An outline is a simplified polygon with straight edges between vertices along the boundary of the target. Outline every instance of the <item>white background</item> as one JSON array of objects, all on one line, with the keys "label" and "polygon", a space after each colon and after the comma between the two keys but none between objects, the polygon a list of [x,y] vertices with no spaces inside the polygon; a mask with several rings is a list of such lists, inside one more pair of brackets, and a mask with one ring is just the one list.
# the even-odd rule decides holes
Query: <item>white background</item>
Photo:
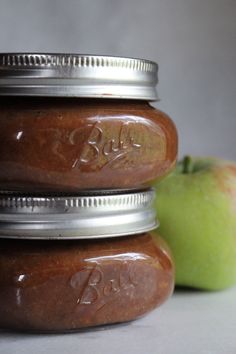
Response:
[{"label": "white background", "polygon": [[236,0],[0,0],[0,51],[23,51],[76,52],[132,56],[148,58],[159,62],[159,96],[161,101],[158,105],[161,109],[169,113],[176,123],[180,137],[180,154],[212,155],[236,160],[236,56]]}]

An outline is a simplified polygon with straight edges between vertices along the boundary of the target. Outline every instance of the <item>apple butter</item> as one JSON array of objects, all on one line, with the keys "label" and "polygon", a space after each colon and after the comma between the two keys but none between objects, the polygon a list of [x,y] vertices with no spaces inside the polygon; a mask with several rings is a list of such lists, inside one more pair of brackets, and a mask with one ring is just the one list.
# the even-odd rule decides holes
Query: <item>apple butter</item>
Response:
[{"label": "apple butter", "polygon": [[174,267],[169,251],[161,239],[154,240],[148,233],[140,235],[110,239],[93,240],[53,241],[14,240],[0,239],[0,328],[33,331],[53,331],[58,332],[74,330],[87,327],[129,321],[138,318],[163,303],[171,295],[174,284]]},{"label": "apple butter", "polygon": [[0,54],[0,185],[2,190],[21,190],[25,192],[40,191],[49,192],[60,191],[76,193],[84,189],[138,188],[150,185],[152,181],[161,179],[175,167],[177,152],[177,133],[174,123],[166,114],[151,106],[148,101],[156,100],[157,64],[144,60],[96,56],[70,55],[50,55]]},{"label": "apple butter", "polygon": [[158,306],[168,298],[174,287],[174,271],[173,262],[168,248],[159,237],[155,241],[148,232],[158,225],[153,204],[155,194],[153,190],[125,192],[120,191],[92,192],[78,196],[48,196],[34,195],[26,197],[20,194],[0,193],[0,328],[19,330],[40,331],[68,331],[87,327],[133,320]]},{"label": "apple butter", "polygon": [[142,59],[76,54],[50,54],[0,53],[0,289],[0,328],[24,331],[49,332],[62,332],[78,330],[90,327],[134,320],[162,304],[172,293],[174,285],[174,264],[168,247],[160,237],[152,238],[150,232],[159,226],[153,204],[155,193],[151,186],[164,177],[174,168],[177,156],[177,133],[174,123],[166,114],[153,107],[150,102],[157,100],[156,84],[158,67],[156,63]]}]

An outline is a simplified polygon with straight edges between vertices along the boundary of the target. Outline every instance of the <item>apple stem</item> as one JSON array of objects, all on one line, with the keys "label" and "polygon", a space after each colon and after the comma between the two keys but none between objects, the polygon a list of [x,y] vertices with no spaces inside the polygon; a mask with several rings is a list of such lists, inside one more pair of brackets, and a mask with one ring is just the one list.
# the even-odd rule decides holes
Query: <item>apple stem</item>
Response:
[{"label": "apple stem", "polygon": [[191,156],[188,155],[184,157],[183,160],[183,171],[182,169],[183,174],[188,174],[192,172],[193,172],[193,162]]}]

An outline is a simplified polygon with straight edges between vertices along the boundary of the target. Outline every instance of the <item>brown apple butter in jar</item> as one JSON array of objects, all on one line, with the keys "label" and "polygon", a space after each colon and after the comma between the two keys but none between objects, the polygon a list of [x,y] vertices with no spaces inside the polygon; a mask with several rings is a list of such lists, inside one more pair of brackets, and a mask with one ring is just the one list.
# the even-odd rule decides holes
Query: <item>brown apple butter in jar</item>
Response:
[{"label": "brown apple butter in jar", "polygon": [[95,326],[134,320],[160,305],[171,295],[174,284],[174,266],[169,250],[161,239],[153,239],[148,232],[157,226],[152,204],[154,193],[151,189],[147,191],[111,194],[111,192],[73,197],[69,196],[53,197],[32,196],[27,198],[20,195],[6,194],[0,195],[0,215],[1,219],[0,238],[0,328],[17,330],[47,332],[63,332]]},{"label": "brown apple butter in jar", "polygon": [[115,57],[67,54],[13,54],[0,54],[0,184],[2,190],[21,190],[25,192],[39,191],[50,192],[61,191],[74,193],[86,189],[142,188],[151,184],[153,180],[161,179],[172,170],[176,162],[177,148],[177,134],[175,126],[169,117],[164,113],[151,106],[149,102],[157,99],[156,87],[157,79],[157,64],[146,60]]}]

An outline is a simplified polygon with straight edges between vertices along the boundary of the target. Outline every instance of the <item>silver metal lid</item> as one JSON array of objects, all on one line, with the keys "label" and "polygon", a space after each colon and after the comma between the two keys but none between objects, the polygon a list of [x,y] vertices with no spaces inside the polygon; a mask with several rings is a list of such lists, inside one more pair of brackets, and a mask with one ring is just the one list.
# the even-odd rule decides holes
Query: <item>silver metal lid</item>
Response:
[{"label": "silver metal lid", "polygon": [[99,238],[122,236],[142,233],[154,229],[158,226],[154,209],[152,205],[155,197],[155,193],[152,189],[148,191],[124,193],[122,194],[109,192],[102,194],[74,196],[64,196],[50,197],[34,196],[26,197],[19,195],[15,195],[4,193],[0,195],[0,238],[52,239],[76,239]]},{"label": "silver metal lid", "polygon": [[151,61],[140,59],[106,56],[74,54],[6,53],[0,54],[0,95],[23,96],[48,96],[73,97],[125,98],[130,99],[157,100],[157,95],[156,89],[158,65]]}]

